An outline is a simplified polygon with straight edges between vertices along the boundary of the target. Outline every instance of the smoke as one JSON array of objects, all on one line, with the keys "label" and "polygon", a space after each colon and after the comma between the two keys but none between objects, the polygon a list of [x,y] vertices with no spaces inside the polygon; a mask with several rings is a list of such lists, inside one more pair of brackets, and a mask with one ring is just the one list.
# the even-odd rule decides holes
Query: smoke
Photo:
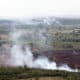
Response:
[{"label": "smoke", "polygon": [[35,59],[33,55],[29,45],[28,44],[25,46],[24,47],[22,43],[19,39],[20,35],[21,37],[22,32],[20,31],[13,30],[15,31],[11,32],[10,36],[11,35],[10,39],[11,38],[12,39],[14,43],[11,49],[11,55],[9,65],[12,66],[22,66],[22,67],[26,66],[30,68],[37,68],[44,69],[59,70],[63,70],[76,72],[79,70],[74,70],[72,69],[67,65],[66,64],[59,67],[56,66],[56,62],[52,61],[53,62],[49,61],[49,59],[45,56],[39,56],[39,57]]}]

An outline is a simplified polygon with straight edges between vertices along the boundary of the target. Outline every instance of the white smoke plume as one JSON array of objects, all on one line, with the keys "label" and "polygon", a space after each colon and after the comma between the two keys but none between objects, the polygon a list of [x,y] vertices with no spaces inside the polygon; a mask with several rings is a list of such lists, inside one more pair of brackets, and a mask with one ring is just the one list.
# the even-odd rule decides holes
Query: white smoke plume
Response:
[{"label": "white smoke plume", "polygon": [[54,62],[50,62],[48,58],[43,56],[41,57],[36,58],[38,59],[34,59],[34,58],[29,45],[25,46],[25,50],[22,50],[22,46],[23,46],[20,40],[19,39],[20,35],[21,37],[22,32],[20,31],[18,31],[14,30],[11,34],[11,38],[14,42],[14,43],[11,49],[11,56],[9,64],[11,66],[20,66],[24,67],[24,65],[25,65],[30,68],[37,68],[44,69],[59,70],[63,70],[77,72],[78,70],[77,69],[75,70],[71,69],[68,65],[64,65],[59,67],[57,67],[55,62],[53,61]]}]

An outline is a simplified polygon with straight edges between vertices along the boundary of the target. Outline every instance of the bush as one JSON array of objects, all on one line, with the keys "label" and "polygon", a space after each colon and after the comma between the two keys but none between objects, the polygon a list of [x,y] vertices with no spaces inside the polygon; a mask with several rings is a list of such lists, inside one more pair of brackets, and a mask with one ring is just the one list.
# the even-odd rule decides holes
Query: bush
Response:
[{"label": "bush", "polygon": [[73,48],[73,45],[71,44],[63,44],[63,48]]}]

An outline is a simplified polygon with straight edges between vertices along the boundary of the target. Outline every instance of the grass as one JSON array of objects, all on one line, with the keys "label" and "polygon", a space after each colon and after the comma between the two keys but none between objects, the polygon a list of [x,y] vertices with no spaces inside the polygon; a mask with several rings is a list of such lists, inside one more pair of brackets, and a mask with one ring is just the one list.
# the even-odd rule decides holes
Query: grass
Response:
[{"label": "grass", "polygon": [[[64,41],[62,40],[72,39],[70,40],[74,39],[72,40],[76,39],[80,39],[80,33],[70,32],[72,33],[56,33],[55,36],[55,40],[53,40],[53,44],[52,42],[54,49],[60,50],[61,48],[62,50],[65,49],[80,49],[80,42],[74,41]],[[66,48],[62,45],[68,45],[66,44],[72,45],[72,48]]]},{"label": "grass", "polygon": [[6,67],[8,68],[4,67],[0,67],[0,80],[32,80],[30,79],[35,80],[80,80],[80,74],[79,76],[80,73],[78,72],[79,73],[75,72],[69,72],[65,71],[51,70],[46,70],[36,69],[22,68],[20,67],[16,68]]}]

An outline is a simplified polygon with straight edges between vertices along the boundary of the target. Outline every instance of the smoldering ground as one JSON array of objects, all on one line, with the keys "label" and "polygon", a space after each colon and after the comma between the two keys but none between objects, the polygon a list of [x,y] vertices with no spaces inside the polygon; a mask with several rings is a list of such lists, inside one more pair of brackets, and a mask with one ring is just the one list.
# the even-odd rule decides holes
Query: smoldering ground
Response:
[{"label": "smoldering ground", "polygon": [[[79,70],[75,69],[71,69],[67,64],[62,65],[58,67],[57,66],[56,62],[54,61],[50,61],[48,58],[48,57],[40,55],[42,56],[39,55],[37,58],[34,57],[32,52],[31,49],[30,45],[28,44],[25,46],[23,46],[23,44],[21,40],[20,39],[21,35],[22,37],[23,32],[21,31],[14,30],[14,31],[10,33],[10,39],[12,39],[14,43],[10,50],[10,57],[8,63],[7,61],[8,65],[9,66],[13,66],[18,67],[19,66],[24,67],[25,66],[29,68],[37,68],[44,69],[59,70],[63,70],[76,72]],[[45,42],[46,38],[42,38],[44,36],[41,36],[38,38],[42,37],[40,38],[44,40],[43,42]]]}]

